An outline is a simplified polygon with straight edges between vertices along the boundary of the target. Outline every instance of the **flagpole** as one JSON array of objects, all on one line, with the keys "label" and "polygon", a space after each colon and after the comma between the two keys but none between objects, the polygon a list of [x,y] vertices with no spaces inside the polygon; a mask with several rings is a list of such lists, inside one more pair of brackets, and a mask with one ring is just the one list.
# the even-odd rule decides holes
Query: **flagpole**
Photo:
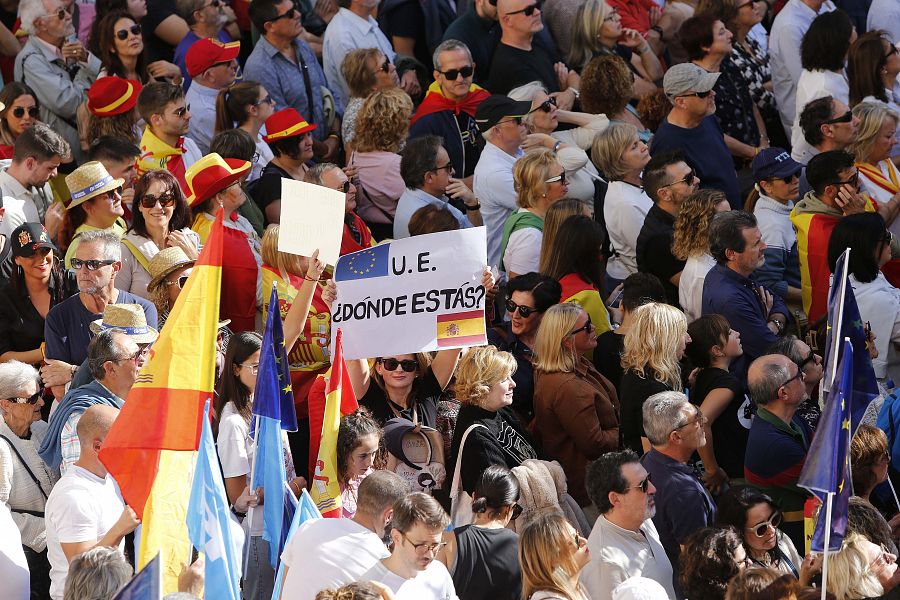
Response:
[{"label": "flagpole", "polygon": [[832,508],[833,492],[828,492],[826,500],[826,510],[825,521],[824,544],[823,548],[824,552],[822,574],[822,581],[821,600],[826,600],[827,590],[828,558],[829,554],[830,543]]},{"label": "flagpole", "polygon": [[[254,415],[255,420],[253,444],[253,460],[250,466],[249,483],[251,496],[256,491],[253,487],[253,475],[258,457],[259,414]],[[249,562],[250,547],[252,543],[252,529],[255,506],[251,505],[248,511],[248,533],[244,551],[244,563],[242,573],[246,575]]]}]

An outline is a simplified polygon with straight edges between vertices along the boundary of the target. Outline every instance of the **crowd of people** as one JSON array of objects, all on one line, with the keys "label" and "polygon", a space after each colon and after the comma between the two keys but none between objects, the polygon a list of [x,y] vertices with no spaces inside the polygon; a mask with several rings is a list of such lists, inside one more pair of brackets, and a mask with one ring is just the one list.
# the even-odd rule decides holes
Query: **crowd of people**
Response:
[{"label": "crowd of people", "polygon": [[[349,384],[361,408],[342,418],[337,440],[340,517],[304,522],[284,547],[281,599],[561,600],[814,598],[823,586],[834,600],[892,597],[899,583],[900,506],[889,488],[895,432],[877,428],[879,410],[900,377],[900,4],[886,0],[0,0],[0,360],[0,597],[14,599],[112,598],[135,572],[133,533],[141,524],[97,454],[163,330],[221,211],[224,229],[213,429],[231,516],[244,530],[242,597],[271,599],[276,581],[262,522],[245,516],[266,499],[248,484],[255,453],[250,424],[270,289],[276,286],[299,430],[284,434],[287,484],[299,498],[315,472],[310,406],[332,361],[333,269],[317,259],[279,250],[281,210],[294,202],[281,181],[299,180],[344,194],[341,256],[406,237],[484,226],[487,345],[346,361]],[[824,332],[831,275],[847,247],[849,274],[879,391],[851,443],[852,487],[847,533],[822,580],[822,555],[808,552],[803,517],[812,494],[797,484],[822,413]],[[185,566],[179,594],[202,595],[202,560]]]}]

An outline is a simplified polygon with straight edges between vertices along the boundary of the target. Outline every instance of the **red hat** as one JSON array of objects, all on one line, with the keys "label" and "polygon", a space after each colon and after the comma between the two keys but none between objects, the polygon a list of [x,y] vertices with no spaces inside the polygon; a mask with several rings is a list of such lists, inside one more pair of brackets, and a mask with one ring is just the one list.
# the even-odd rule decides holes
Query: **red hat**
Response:
[{"label": "red hat", "polygon": [[262,138],[267,143],[276,140],[302,134],[316,129],[317,125],[308,123],[299,113],[295,108],[286,108],[271,115],[265,122],[267,135]]},{"label": "red hat", "polygon": [[191,45],[186,54],[185,62],[189,75],[193,78],[198,76],[214,65],[220,63],[229,62],[237,58],[240,50],[240,41],[223,43],[213,38],[202,38]]},{"label": "red hat", "polygon": [[218,153],[212,153],[205,156],[188,168],[185,174],[185,179],[191,195],[186,199],[189,205],[193,207],[207,200],[231,185],[247,174],[251,167],[251,162],[237,159],[223,159]]},{"label": "red hat", "polygon": [[137,81],[124,79],[116,76],[108,76],[97,79],[87,92],[88,108],[93,115],[100,117],[108,117],[123,114],[133,109],[137,102],[138,96],[142,89],[142,84]]}]

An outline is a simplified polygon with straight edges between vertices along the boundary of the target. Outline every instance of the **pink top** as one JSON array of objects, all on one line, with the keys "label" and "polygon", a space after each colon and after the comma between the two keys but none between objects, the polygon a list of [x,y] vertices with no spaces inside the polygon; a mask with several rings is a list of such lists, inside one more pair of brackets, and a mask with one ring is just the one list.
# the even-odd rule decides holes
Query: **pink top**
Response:
[{"label": "pink top", "polygon": [[361,483],[368,475],[374,472],[374,468],[370,467],[363,475],[350,480],[347,486],[341,483],[341,506],[343,518],[353,518],[357,511],[357,502],[358,490]]},{"label": "pink top", "polygon": [[406,188],[400,173],[400,154],[384,151],[362,152],[354,152],[351,158],[351,165],[357,167],[359,180],[361,187],[357,195],[357,212],[366,222],[392,224],[398,200]]}]

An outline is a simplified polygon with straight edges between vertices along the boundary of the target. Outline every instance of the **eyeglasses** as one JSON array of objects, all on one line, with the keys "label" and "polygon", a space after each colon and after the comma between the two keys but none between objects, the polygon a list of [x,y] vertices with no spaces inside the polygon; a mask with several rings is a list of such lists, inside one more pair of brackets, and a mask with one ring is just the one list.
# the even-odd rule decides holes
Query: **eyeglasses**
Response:
[{"label": "eyeglasses", "polygon": [[669,184],[664,185],[659,189],[670,187],[682,183],[688,185],[692,184],[696,176],[694,169],[691,169],[685,177]]},{"label": "eyeglasses", "polygon": [[889,451],[885,450],[881,455],[879,458],[879,462],[882,463],[889,464],[891,461],[891,455]]},{"label": "eyeglasses", "polygon": [[190,110],[190,104],[188,104],[179,108],[174,111],[174,115],[180,118],[184,118],[188,114]]},{"label": "eyeglasses", "polygon": [[880,544],[880,553],[878,557],[871,562],[870,568],[872,568],[879,565],[879,563],[886,565],[891,564],[896,562],[896,556],[890,552],[888,548],[884,544]]},{"label": "eyeglasses", "polygon": [[517,312],[523,318],[528,318],[533,314],[539,312],[536,308],[531,307],[524,305],[519,305],[514,302],[510,299],[508,299],[505,304],[505,306],[508,312],[513,313]]},{"label": "eyeglasses", "polygon": [[555,97],[548,97],[548,99],[543,102],[537,107],[530,112],[542,111],[546,113],[550,113],[553,107],[557,107],[557,101]]},{"label": "eyeglasses", "polygon": [[547,179],[544,182],[548,184],[558,182],[564,186],[567,184],[567,179],[566,172],[564,171],[558,175]]},{"label": "eyeglasses", "polygon": [[292,19],[301,14],[299,8],[295,3],[290,10],[274,18],[267,21],[268,22],[275,22],[282,19]]},{"label": "eyeglasses", "polygon": [[573,336],[583,331],[586,333],[593,331],[594,327],[589,316],[588,315],[587,321],[585,325],[570,332],[568,336]]},{"label": "eyeglasses", "polygon": [[574,533],[574,540],[576,549],[580,549],[587,544],[587,539],[583,537],[576,531]]},{"label": "eyeglasses", "polygon": [[102,267],[114,264],[116,261],[111,259],[101,260],[83,260],[76,258],[72,258],[70,262],[72,270],[76,271],[85,266],[89,271],[96,271]]},{"label": "eyeglasses", "polygon": [[445,71],[439,71],[445,78],[451,81],[457,80],[459,75],[461,74],[463,78],[468,78],[472,76],[474,68],[470,65],[457,69],[452,69]]},{"label": "eyeglasses", "polygon": [[385,74],[389,73],[391,64],[390,60],[386,57],[383,63],[374,70],[374,72],[376,75],[381,72],[385,73]]},{"label": "eyeglasses", "polygon": [[701,99],[705,99],[710,96],[713,90],[709,90],[701,92],[694,92],[680,95],[676,97],[696,97]]},{"label": "eyeglasses", "polygon": [[106,192],[106,196],[109,200],[113,201],[117,200],[121,200],[121,196],[123,192],[123,186],[118,187],[113,189]]},{"label": "eyeglasses", "polygon": [[735,10],[738,11],[747,6],[752,6],[758,0],[750,0],[736,7]]},{"label": "eyeglasses", "polygon": [[604,22],[609,21],[616,20],[614,19],[620,18],[617,9],[613,8],[608,15],[608,16],[604,18]]},{"label": "eyeglasses", "polygon": [[247,368],[253,375],[257,375],[259,368],[259,363],[241,363],[237,365],[240,369]]},{"label": "eyeglasses", "polygon": [[[13,116],[20,119],[24,117],[26,110],[26,108],[19,106],[12,109]],[[33,118],[37,118],[39,114],[39,110],[36,106],[32,106],[27,109],[28,115]]]},{"label": "eyeglasses", "polygon": [[381,363],[385,370],[393,372],[399,367],[405,372],[410,373],[414,372],[418,369],[419,365],[417,361],[412,359],[400,360],[392,358],[387,358],[383,359],[377,359],[376,362]]},{"label": "eyeglasses", "polygon": [[847,110],[845,113],[839,116],[823,121],[823,124],[827,124],[848,123],[852,121],[853,115],[851,110]]},{"label": "eyeglasses", "polygon": [[810,351],[809,355],[797,364],[798,370],[802,371],[808,363],[816,361],[816,356],[814,352]]},{"label": "eyeglasses", "polygon": [[405,535],[407,534],[400,532],[403,538],[412,545],[417,554],[436,553],[448,544],[445,542],[432,542],[414,543]]},{"label": "eyeglasses", "polygon": [[651,474],[648,473],[645,479],[639,482],[637,485],[626,488],[626,493],[632,489],[640,489],[643,494],[648,493],[649,487],[651,483]]},{"label": "eyeglasses", "polygon": [[143,348],[139,348],[136,352],[131,355],[112,360],[111,362],[118,362],[116,363],[131,361],[137,362],[139,358],[146,355],[149,348],[145,347]]},{"label": "eyeglasses", "polygon": [[516,520],[521,514],[524,510],[522,506],[517,503],[513,503],[512,510],[511,520]]},{"label": "eyeglasses", "polygon": [[176,199],[174,192],[164,192],[158,196],[150,194],[145,194],[140,200],[141,207],[149,209],[154,208],[158,202],[162,208],[174,206]]},{"label": "eyeglasses", "polygon": [[183,275],[173,281],[166,280],[164,285],[170,286],[174,285],[178,285],[179,289],[183,289],[187,282],[189,277],[188,275]]},{"label": "eyeglasses", "polygon": [[124,41],[129,37],[129,32],[135,36],[140,36],[142,33],[142,26],[139,24],[133,24],[130,28],[118,30],[116,33],[116,36],[119,40]]},{"label": "eyeglasses", "polygon": [[267,96],[261,99],[257,100],[253,105],[258,106],[262,104],[268,104],[273,105],[275,104],[275,100],[270,96],[272,95],[267,95]]},{"label": "eyeglasses", "polygon": [[350,188],[351,184],[350,180],[346,180],[343,182],[337,187],[335,189],[344,193],[344,194],[348,193]]},{"label": "eyeglasses", "polygon": [[751,531],[759,538],[763,538],[767,535],[769,527],[776,530],[781,523],[783,518],[781,512],[776,511],[768,520],[760,523],[752,527],[745,527],[746,530]]},{"label": "eyeglasses", "polygon": [[838,186],[843,185],[850,185],[854,187],[854,188],[858,188],[859,182],[859,171],[857,170],[848,180],[844,181],[837,181],[829,185],[834,185]]},{"label": "eyeglasses", "polygon": [[223,61],[215,63],[209,67],[210,69],[224,66],[228,68],[237,68],[237,63],[235,59],[228,61]]},{"label": "eyeglasses", "polygon": [[42,396],[41,390],[26,398],[22,397],[18,397],[8,398],[8,400],[18,404],[36,404]]},{"label": "eyeglasses", "polygon": [[890,43],[890,48],[887,53],[882,57],[886,60],[892,56],[893,55],[898,53],[898,50],[896,46],[895,47],[893,43]]},{"label": "eyeglasses", "polygon": [[448,161],[448,163],[442,166],[436,166],[431,169],[428,169],[428,171],[433,171],[437,172],[445,170],[449,173],[453,172],[452,161]]},{"label": "eyeglasses", "polygon": [[502,121],[498,122],[497,125],[498,126],[509,123],[514,123],[518,126],[520,126],[521,125],[523,121],[522,117],[518,116],[514,116],[509,119],[510,120]]},{"label": "eyeglasses", "polygon": [[507,16],[518,14],[523,14],[528,17],[532,16],[536,10],[540,11],[542,2],[537,2],[519,10],[506,13]]},{"label": "eyeglasses", "polygon": [[202,10],[209,7],[215,7],[217,8],[221,6],[221,4],[220,0],[212,0],[210,3],[205,5],[199,9],[197,10]]},{"label": "eyeglasses", "polygon": [[799,180],[799,172],[782,177],[774,177],[769,179],[770,182],[781,181],[786,184],[790,184],[795,181]]},{"label": "eyeglasses", "polygon": [[53,17],[55,16],[58,20],[63,21],[69,13],[63,8],[59,8],[56,12],[44,15],[48,17]]},{"label": "eyeglasses", "polygon": [[694,418],[674,428],[673,431],[677,431],[684,428],[694,424],[704,425],[707,421],[707,419],[703,413],[698,408],[696,412]]},{"label": "eyeglasses", "polygon": [[795,380],[801,380],[805,379],[805,375],[803,371],[798,368],[798,370],[796,374],[788,379],[778,386],[778,389],[785,387]]}]

